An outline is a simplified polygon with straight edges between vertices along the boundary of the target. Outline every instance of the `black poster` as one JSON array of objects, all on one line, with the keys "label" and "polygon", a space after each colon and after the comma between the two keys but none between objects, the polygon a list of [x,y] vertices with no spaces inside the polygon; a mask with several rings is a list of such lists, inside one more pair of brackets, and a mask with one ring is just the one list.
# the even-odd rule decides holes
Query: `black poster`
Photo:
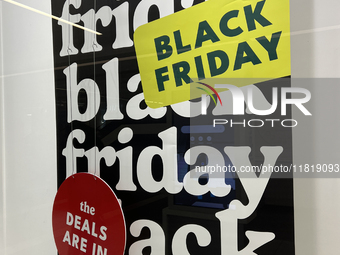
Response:
[{"label": "black poster", "polygon": [[[281,96],[285,88],[290,88],[291,80],[289,76],[261,82],[244,87],[243,92],[251,88],[267,110],[277,99],[277,107],[269,114],[262,116],[252,113],[249,109],[249,102],[245,103],[244,114],[235,115],[232,110],[224,111],[218,110],[210,97],[205,98],[209,103],[205,114],[195,114],[173,105],[152,109],[145,103],[133,38],[136,26],[153,21],[202,3],[202,0],[185,1],[167,0],[120,1],[116,0],[86,1],[71,0],[67,1],[52,1],[52,15],[92,30],[85,30],[54,19],[53,26],[57,130],[58,188],[70,175],[81,172],[89,172],[101,177],[112,189],[121,201],[126,224],[127,240],[125,254],[175,254],[257,254],[262,255],[277,254],[294,255],[294,227],[292,163],[292,130],[295,124],[287,104],[286,115],[282,115]],[[202,98],[197,98],[186,106],[201,104]],[[222,101],[229,96],[221,92]],[[263,182],[258,182],[259,178],[268,178]],[[236,173],[241,170],[251,175]],[[218,116],[213,114],[214,110],[219,111]]]}]

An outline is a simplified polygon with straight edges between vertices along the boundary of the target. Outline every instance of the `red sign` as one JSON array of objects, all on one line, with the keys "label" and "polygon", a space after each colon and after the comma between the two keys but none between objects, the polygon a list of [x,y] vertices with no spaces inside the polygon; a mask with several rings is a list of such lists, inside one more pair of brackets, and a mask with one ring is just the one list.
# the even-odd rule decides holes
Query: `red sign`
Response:
[{"label": "red sign", "polygon": [[100,178],[91,174],[85,173],[78,173],[67,178],[60,187],[55,198],[52,216],[52,220],[54,237],[58,251],[60,255],[90,254],[91,255],[121,255],[124,253],[126,238],[125,220],[119,203],[112,189]]}]

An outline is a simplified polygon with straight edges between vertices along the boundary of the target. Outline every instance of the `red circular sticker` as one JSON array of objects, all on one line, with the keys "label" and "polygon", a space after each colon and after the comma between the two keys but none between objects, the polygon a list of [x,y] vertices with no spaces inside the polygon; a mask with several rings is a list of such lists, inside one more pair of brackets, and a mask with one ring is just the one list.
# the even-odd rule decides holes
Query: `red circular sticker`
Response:
[{"label": "red circular sticker", "polygon": [[103,254],[121,255],[124,253],[126,238],[125,220],[119,203],[112,189],[101,179],[89,173],[78,173],[66,179],[60,187],[55,198],[52,215],[52,220],[54,237],[59,254],[64,255],[87,254],[94,255]]}]

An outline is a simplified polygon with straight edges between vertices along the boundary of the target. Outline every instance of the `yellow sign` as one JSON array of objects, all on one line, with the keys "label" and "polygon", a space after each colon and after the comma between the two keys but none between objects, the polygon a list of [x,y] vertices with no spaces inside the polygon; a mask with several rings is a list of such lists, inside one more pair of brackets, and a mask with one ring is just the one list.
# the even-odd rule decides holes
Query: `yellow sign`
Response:
[{"label": "yellow sign", "polygon": [[191,90],[201,83],[206,83],[213,87],[215,78],[223,79],[225,83],[241,86],[290,75],[291,71],[290,64],[290,34],[289,11],[289,0],[268,0],[264,1],[252,0],[247,1],[237,0],[210,0],[141,26],[135,31],[134,38],[136,52],[146,104],[152,108],[156,108],[200,97],[204,90]]}]

